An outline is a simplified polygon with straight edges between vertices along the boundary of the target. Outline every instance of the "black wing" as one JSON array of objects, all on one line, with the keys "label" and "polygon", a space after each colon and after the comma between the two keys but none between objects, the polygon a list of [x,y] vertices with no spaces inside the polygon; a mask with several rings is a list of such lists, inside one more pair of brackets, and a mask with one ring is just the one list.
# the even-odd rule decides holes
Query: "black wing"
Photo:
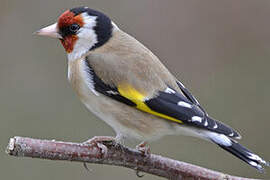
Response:
[{"label": "black wing", "polygon": [[[117,101],[121,102],[127,105],[137,108],[141,110],[164,118],[170,120],[175,119],[182,123],[192,126],[208,130],[226,135],[230,137],[240,138],[240,135],[230,127],[224,124],[209,117],[205,111],[198,102],[186,88],[179,81],[177,83],[182,92],[182,93],[177,92],[173,89],[169,87],[166,90],[158,92],[158,95],[154,97],[149,99],[146,97],[143,99],[135,99],[138,97],[132,97],[128,96],[124,93],[121,94],[118,87],[109,85],[105,83],[99,78],[91,67],[86,57],[85,64],[86,62],[87,72],[91,78],[94,88],[94,90]],[[138,102],[148,107],[148,109],[141,108],[138,106]]]},{"label": "black wing", "polygon": [[223,134],[235,138],[241,138],[240,134],[234,130],[230,127],[220,122],[209,117],[205,110],[201,106],[194,96],[184,87],[182,83],[178,82],[177,83],[182,92],[183,93],[178,93],[173,89],[169,87],[164,91],[160,91],[157,97],[155,97],[146,101],[145,102],[149,108],[155,111],[166,115],[180,120],[186,124],[200,128]]}]

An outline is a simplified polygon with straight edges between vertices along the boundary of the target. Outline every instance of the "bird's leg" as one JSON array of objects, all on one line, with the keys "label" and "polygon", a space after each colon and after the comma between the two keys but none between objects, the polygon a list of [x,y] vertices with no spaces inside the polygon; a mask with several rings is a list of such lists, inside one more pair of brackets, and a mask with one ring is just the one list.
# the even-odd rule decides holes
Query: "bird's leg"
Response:
[{"label": "bird's leg", "polygon": [[107,156],[108,149],[107,148],[104,144],[105,143],[112,143],[112,144],[116,143],[116,139],[114,137],[108,136],[94,136],[94,137],[82,143],[85,144],[96,144],[98,148],[102,149],[101,150],[101,154],[102,152],[103,156]]},{"label": "bird's leg", "polygon": [[[108,156],[107,155],[108,150],[106,146],[102,143],[116,143],[116,138],[109,136],[94,136],[94,137],[82,143],[83,144],[95,144],[99,149],[100,147],[101,152],[103,156],[104,157]],[[89,171],[89,170],[86,163],[84,161],[83,165],[86,170]]]},{"label": "bird's leg", "polygon": [[119,144],[124,144],[125,138],[125,136],[121,135],[123,134],[118,133],[115,138],[116,143]]},{"label": "bird's leg", "polygon": [[143,141],[143,142],[137,145],[136,148],[137,150],[141,152],[144,156],[149,156],[150,154],[150,147],[149,147],[147,142],[145,141]]},{"label": "bird's leg", "polygon": [[[145,141],[142,142],[136,146],[136,149],[144,155],[142,156],[146,156],[144,157],[148,158],[150,157],[150,147],[149,147],[147,142]],[[141,178],[142,176],[143,178],[144,174],[139,174],[142,172],[140,171],[136,168],[135,169],[137,177]]]},{"label": "bird's leg", "polygon": [[89,169],[86,163],[87,162],[83,162],[83,167],[84,167],[86,171],[91,172],[94,170],[90,169]]},{"label": "bird's leg", "polygon": [[123,134],[118,133],[116,137],[115,136],[116,145],[119,149],[120,148],[121,151],[124,152],[125,148],[124,146],[125,136],[121,135]]}]

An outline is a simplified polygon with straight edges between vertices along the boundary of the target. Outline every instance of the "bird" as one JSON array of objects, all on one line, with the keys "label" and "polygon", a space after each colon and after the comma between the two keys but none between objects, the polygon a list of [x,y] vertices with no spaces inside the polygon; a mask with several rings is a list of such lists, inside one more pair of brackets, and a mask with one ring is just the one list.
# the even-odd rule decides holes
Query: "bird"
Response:
[{"label": "bird", "polygon": [[[99,11],[86,7],[81,6],[67,10],[60,15],[56,23],[43,28],[36,32],[37,35],[53,37],[60,40],[67,54],[68,68],[68,80],[79,98],[89,111],[112,127],[117,136],[111,139],[121,141],[121,139],[130,138],[136,139],[142,142],[139,147],[143,148],[146,143],[160,138],[166,135],[181,135],[192,136],[212,142],[245,162],[259,171],[264,172],[264,166],[269,166],[270,163],[237,142],[242,137],[238,132],[229,126],[209,116],[205,110],[191,93],[162,63],[149,49],[133,37],[123,31],[105,14]],[[101,141],[106,140],[106,136],[96,137],[95,141]]]}]

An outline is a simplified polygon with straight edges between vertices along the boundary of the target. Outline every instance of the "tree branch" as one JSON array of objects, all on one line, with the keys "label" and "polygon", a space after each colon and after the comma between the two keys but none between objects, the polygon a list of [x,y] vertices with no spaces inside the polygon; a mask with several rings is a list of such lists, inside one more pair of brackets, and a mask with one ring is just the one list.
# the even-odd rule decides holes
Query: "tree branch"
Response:
[{"label": "tree branch", "polygon": [[87,144],[81,143],[64,142],[52,140],[42,140],[23,137],[15,137],[10,139],[6,152],[10,155],[20,157],[28,157],[45,159],[56,160],[64,160],[88,163],[92,163],[112,165],[125,167],[163,177],[174,180],[178,179],[185,180],[187,179],[198,180],[252,180],[251,179],[233,176],[218,172],[183,162],[178,161],[157,155],[151,154],[147,156],[136,150],[128,148],[114,142],[103,142],[101,148],[100,144],[94,143]]}]

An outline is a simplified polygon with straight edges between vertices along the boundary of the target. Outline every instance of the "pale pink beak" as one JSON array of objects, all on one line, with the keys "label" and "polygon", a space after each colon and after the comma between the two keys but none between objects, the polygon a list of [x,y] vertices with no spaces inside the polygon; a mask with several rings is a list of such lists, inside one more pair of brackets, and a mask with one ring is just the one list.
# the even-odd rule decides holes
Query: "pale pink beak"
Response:
[{"label": "pale pink beak", "polygon": [[35,34],[43,36],[46,36],[54,38],[62,39],[62,36],[58,33],[58,29],[57,24],[56,22],[55,24],[53,24],[44,28],[43,28],[39,30],[34,33]]}]

